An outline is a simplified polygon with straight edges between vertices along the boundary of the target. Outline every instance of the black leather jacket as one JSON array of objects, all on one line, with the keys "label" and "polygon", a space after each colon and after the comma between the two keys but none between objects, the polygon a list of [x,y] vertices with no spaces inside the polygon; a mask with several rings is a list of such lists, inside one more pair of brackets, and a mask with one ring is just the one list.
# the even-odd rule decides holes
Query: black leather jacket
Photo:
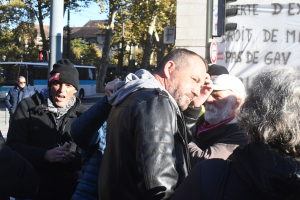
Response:
[{"label": "black leather jacket", "polygon": [[189,143],[186,122],[195,123],[200,109],[196,108],[190,108],[191,112],[187,111],[185,112],[187,120],[184,119],[182,113],[171,103],[167,93],[158,89],[141,89],[130,94],[126,99],[116,106],[112,107],[107,123],[107,144],[99,174],[99,191],[100,199],[104,200],[109,199],[168,199],[172,196],[174,190],[185,178],[190,170],[189,155],[187,145]]}]

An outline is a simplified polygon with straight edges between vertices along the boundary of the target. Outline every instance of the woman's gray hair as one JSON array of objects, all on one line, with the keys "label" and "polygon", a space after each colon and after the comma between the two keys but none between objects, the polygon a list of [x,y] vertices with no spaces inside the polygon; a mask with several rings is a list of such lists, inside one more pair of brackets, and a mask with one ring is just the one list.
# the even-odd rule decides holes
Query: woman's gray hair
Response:
[{"label": "woman's gray hair", "polygon": [[287,153],[300,153],[300,67],[286,67],[278,66],[276,67],[269,67],[253,79],[252,85],[248,89],[246,98],[238,113],[238,123],[240,127],[244,128],[245,132],[248,137],[250,143],[261,143],[268,144],[272,147],[280,149]]}]

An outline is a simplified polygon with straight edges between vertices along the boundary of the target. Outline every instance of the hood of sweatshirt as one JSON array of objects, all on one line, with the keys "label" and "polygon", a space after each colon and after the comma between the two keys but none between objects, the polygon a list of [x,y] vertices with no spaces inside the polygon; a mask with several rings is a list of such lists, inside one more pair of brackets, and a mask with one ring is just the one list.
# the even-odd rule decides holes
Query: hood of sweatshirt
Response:
[{"label": "hood of sweatshirt", "polygon": [[114,86],[113,95],[108,98],[110,104],[114,106],[117,105],[124,100],[127,96],[136,91],[142,89],[153,89],[158,88],[164,91],[168,94],[170,101],[175,107],[179,112],[179,108],[175,100],[169,93],[155,78],[149,71],[142,69],[134,73],[130,73],[125,77],[124,81],[120,81],[116,82]]}]

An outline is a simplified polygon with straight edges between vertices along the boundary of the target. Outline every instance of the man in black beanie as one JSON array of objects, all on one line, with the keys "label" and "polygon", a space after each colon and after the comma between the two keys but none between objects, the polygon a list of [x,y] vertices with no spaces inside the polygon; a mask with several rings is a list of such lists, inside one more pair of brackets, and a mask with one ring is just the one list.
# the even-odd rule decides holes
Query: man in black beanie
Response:
[{"label": "man in black beanie", "polygon": [[87,109],[81,105],[80,101],[75,95],[79,86],[79,75],[77,70],[69,60],[62,59],[53,65],[53,69],[48,80],[48,88],[28,98],[23,99],[17,108],[9,129],[7,137],[7,145],[19,153],[33,165],[39,176],[39,189],[37,195],[32,199],[41,199],[46,200],[61,199],[65,200],[70,198],[75,191],[78,179],[77,171],[81,169],[81,157],[77,150],[77,148],[70,135],[71,123]]}]

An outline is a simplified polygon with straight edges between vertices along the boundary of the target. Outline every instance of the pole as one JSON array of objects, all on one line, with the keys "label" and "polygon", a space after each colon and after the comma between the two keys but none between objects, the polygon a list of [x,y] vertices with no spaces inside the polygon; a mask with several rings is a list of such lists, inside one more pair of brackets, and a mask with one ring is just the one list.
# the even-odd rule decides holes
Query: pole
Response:
[{"label": "pole", "polygon": [[209,60],[210,60],[210,43],[212,40],[212,31],[213,15],[213,1],[209,0],[207,0],[207,13],[206,18],[207,16],[206,25],[206,59]]},{"label": "pole", "polygon": [[[8,123],[8,108],[6,108],[5,111],[5,125],[9,124]],[[6,93],[6,97],[8,94],[9,93]],[[27,80],[28,80],[28,79],[27,78]]]},{"label": "pole", "polygon": [[123,78],[122,75],[123,68],[123,64],[124,50],[124,23],[123,21],[122,28],[122,42],[121,55],[120,68],[121,74],[121,78]]},{"label": "pole", "polygon": [[70,9],[68,9],[68,28],[67,43],[67,57],[70,61]]},{"label": "pole", "polygon": [[50,21],[50,49],[49,47],[50,53],[50,57],[48,71],[48,76],[53,67],[53,66],[58,60],[62,59],[63,45],[63,16],[64,0],[51,0]]}]

